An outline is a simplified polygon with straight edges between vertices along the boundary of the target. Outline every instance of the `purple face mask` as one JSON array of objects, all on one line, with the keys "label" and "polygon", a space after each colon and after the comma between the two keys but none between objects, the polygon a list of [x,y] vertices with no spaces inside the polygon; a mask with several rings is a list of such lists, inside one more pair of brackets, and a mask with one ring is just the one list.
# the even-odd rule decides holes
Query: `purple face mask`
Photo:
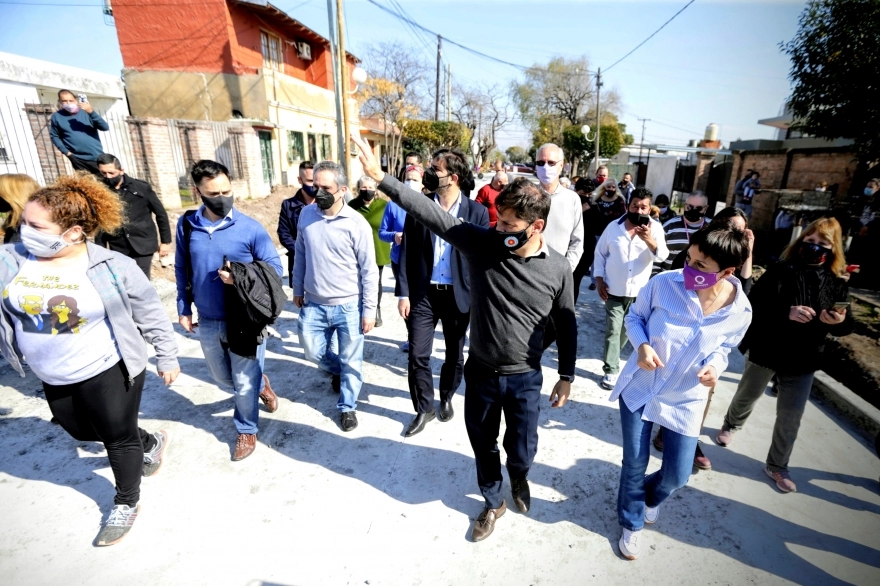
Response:
[{"label": "purple face mask", "polygon": [[697,270],[686,264],[683,271],[685,286],[686,290],[699,290],[712,287],[717,283],[718,278],[716,273],[708,273]]}]

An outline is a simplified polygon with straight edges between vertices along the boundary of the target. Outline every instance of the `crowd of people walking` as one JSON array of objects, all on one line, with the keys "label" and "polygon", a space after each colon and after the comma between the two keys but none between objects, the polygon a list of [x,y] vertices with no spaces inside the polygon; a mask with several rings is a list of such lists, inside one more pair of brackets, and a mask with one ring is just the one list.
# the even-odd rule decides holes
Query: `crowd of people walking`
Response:
[{"label": "crowd of people walking", "polygon": [[[474,542],[488,538],[507,509],[498,441],[502,413],[507,424],[503,442],[512,504],[524,515],[532,508],[528,475],[537,453],[543,352],[556,343],[559,373],[550,393],[551,408],[563,408],[569,399],[578,359],[576,304],[580,282],[588,273],[606,312],[602,386],[619,405],[623,462],[618,495],[621,555],[631,560],[640,556],[643,525],[658,522],[661,503],[687,483],[693,467],[712,468],[698,444],[713,391],[734,347],[747,354],[744,373],[715,442],[728,448],[773,377],[778,391],[776,424],[765,470],[781,493],[797,490],[788,468],[825,336],[852,332],[843,233],[837,220],[826,216],[811,223],[752,287],[754,235],[748,227],[750,201],[760,186],[756,172],[744,182],[742,201],[709,217],[709,199],[700,191],[689,194],[680,217],[671,210],[668,196],[635,185],[628,174],[618,183],[601,165],[593,178],[576,178],[569,190],[559,179],[565,164],[562,148],[546,143],[536,153],[537,183],[498,172],[475,196],[473,172],[464,152],[442,148],[424,162],[413,153],[397,178],[384,171],[361,138],[353,137],[365,173],[353,193],[343,167],[328,160],[299,166],[299,191],[281,204],[277,236],[288,253],[289,284],[298,311],[297,332],[305,357],[329,375],[343,433],[357,428],[357,401],[363,384],[364,336],[380,326],[383,268],[392,265],[399,316],[406,321],[407,378],[414,414],[403,435],[413,437],[435,419],[447,423],[455,417],[452,398],[465,381],[464,420],[485,505],[470,533]],[[116,483],[114,507],[95,544],[115,544],[129,532],[138,516],[140,479],[159,471],[172,437],[169,430],[148,432],[138,426],[139,404],[147,370],[147,344],[155,349],[158,376],[169,386],[180,374],[174,330],[149,279],[152,255],[171,255],[171,225],[151,186],[128,176],[118,158],[71,134],[70,115],[100,127],[100,116],[70,106],[64,93],[55,144],[84,172],[43,187],[25,176],[0,176],[0,198],[6,207],[5,246],[0,251],[0,352],[23,377],[27,366],[41,381],[53,417],[74,439],[104,443]],[[174,252],[179,326],[198,337],[210,376],[234,397],[235,461],[251,456],[258,445],[260,401],[272,413],[280,403],[265,372],[267,328],[287,301],[281,259],[265,227],[236,208],[229,170],[217,161],[201,160],[192,167],[189,177],[202,205],[178,218]],[[430,361],[438,321],[446,347],[437,403]],[[663,452],[661,469],[646,477],[651,444]],[[621,351],[629,342],[634,350],[621,365]]]}]

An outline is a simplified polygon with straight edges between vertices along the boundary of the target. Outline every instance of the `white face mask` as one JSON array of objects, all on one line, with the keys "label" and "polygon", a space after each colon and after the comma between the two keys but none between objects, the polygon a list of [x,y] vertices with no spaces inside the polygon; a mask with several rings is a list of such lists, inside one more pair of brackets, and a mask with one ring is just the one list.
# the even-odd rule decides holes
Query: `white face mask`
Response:
[{"label": "white face mask", "polygon": [[552,167],[548,164],[536,167],[536,173],[539,180],[542,184],[551,184],[559,177],[561,164],[557,163],[558,164]]},{"label": "white face mask", "polygon": [[411,189],[418,192],[421,192],[422,188],[422,184],[419,182],[415,180],[406,180],[404,184]]},{"label": "white face mask", "polygon": [[665,214],[667,212],[668,208],[669,207],[660,207],[659,209],[661,214]]},{"label": "white face mask", "polygon": [[20,231],[21,240],[26,249],[34,256],[40,258],[53,258],[63,249],[76,243],[67,242],[63,237],[70,229],[61,234],[47,234],[25,224],[21,224]]}]

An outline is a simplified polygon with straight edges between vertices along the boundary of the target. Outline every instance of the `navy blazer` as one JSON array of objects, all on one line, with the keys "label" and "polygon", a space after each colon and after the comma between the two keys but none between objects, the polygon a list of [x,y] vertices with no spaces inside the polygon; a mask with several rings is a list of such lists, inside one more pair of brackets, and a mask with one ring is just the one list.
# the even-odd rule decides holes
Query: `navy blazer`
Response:
[{"label": "navy blazer", "polygon": [[[416,305],[427,295],[433,269],[433,234],[424,226],[408,214],[404,226],[399,262],[400,296],[409,298],[412,307]],[[466,260],[458,250],[453,248],[451,252],[451,262],[454,296],[459,310],[463,313],[470,312],[470,285]],[[485,206],[472,200],[462,193],[458,216],[463,221],[489,229],[489,216]],[[426,196],[433,200],[434,194]]]}]

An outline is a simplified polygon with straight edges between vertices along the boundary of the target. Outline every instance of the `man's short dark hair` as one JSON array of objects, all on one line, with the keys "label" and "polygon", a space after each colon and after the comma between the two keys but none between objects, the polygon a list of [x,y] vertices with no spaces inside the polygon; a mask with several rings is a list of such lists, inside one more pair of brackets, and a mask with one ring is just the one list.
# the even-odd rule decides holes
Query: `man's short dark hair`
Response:
[{"label": "man's short dark hair", "polygon": [[308,160],[304,161],[302,161],[299,165],[299,171],[308,170],[313,169],[315,165],[312,161]]},{"label": "man's short dark hair", "polygon": [[661,193],[657,195],[654,201],[655,204],[661,207],[666,206],[670,203],[669,195]]},{"label": "man's short dark hair", "polygon": [[405,155],[404,160],[404,162],[411,157],[416,157],[418,162],[420,163],[422,162],[422,158],[420,154],[416,152],[409,152]]},{"label": "man's short dark hair", "polygon": [[716,262],[722,270],[732,267],[739,269],[749,257],[749,242],[745,232],[732,227],[726,222],[713,222],[691,235],[690,246],[697,246],[702,253]]},{"label": "man's short dark hair", "polygon": [[213,179],[222,174],[231,179],[230,173],[225,165],[212,160],[204,159],[195,163],[191,171],[191,178],[195,185],[199,185],[204,178]]},{"label": "man's short dark hair", "polygon": [[760,177],[760,173],[758,171],[754,171],[753,170],[752,175]]},{"label": "man's short dark hair", "polygon": [[459,176],[458,185],[461,190],[465,192],[470,192],[475,186],[473,174],[466,156],[460,149],[454,149],[442,148],[432,154],[432,159],[440,159],[444,161],[447,172]]},{"label": "man's short dark hair", "polygon": [[653,194],[651,190],[645,187],[638,187],[634,189],[630,197],[629,203],[634,200],[638,200],[649,199],[653,198]]},{"label": "man's short dark hair", "polygon": [[539,219],[547,220],[550,208],[551,200],[541,189],[523,177],[518,177],[500,192],[495,201],[496,210],[500,213],[507,209],[512,210],[519,219],[525,220],[530,224]]},{"label": "man's short dark hair", "polygon": [[594,185],[592,180],[587,177],[581,177],[575,182],[574,187],[575,192],[582,191],[586,193],[592,192],[594,189]]},{"label": "man's short dark hair", "polygon": [[109,153],[105,153],[98,156],[96,160],[96,165],[104,165],[113,164],[117,170],[121,170],[122,166],[120,161],[117,157]]},{"label": "man's short dark hair", "polygon": [[70,94],[72,98],[76,98],[76,95],[70,90],[65,89],[61,89],[58,93],[58,99],[61,100],[61,96],[64,94]]}]

